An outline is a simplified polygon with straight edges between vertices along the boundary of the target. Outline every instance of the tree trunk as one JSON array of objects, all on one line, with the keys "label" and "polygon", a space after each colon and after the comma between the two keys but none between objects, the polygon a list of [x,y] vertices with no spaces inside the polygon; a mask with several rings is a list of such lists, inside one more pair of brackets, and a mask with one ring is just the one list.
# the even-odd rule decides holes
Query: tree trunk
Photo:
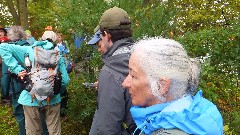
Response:
[{"label": "tree trunk", "polygon": [[18,0],[19,8],[18,7],[19,13],[21,26],[25,29],[28,29],[29,27],[28,19],[27,4],[27,0]]},{"label": "tree trunk", "polygon": [[12,14],[15,24],[20,26],[21,24],[19,16],[17,13],[15,7],[14,9],[14,5],[12,0],[7,0],[8,7],[10,11],[11,15]]}]

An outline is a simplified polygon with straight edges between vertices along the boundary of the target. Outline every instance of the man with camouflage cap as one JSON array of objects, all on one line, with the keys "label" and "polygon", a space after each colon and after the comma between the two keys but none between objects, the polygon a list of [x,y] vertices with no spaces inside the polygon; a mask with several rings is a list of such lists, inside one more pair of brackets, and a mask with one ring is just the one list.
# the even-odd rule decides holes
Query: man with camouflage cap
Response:
[{"label": "man with camouflage cap", "polygon": [[97,108],[93,120],[93,121],[89,135],[128,135],[135,131],[135,124],[132,118],[130,111],[131,103],[131,99],[130,95],[127,90],[120,86],[128,73],[128,65],[130,52],[133,44],[131,25],[131,22],[127,12],[122,9],[117,7],[113,7],[105,11],[101,17],[99,23],[100,37],[103,44],[106,50],[102,55],[102,59],[104,63],[104,65],[99,75],[98,82],[98,87]]}]

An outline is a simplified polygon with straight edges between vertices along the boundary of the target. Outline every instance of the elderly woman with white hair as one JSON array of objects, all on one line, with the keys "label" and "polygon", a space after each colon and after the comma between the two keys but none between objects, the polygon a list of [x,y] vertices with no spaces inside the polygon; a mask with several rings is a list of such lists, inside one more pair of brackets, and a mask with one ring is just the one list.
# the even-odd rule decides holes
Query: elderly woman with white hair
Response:
[{"label": "elderly woman with white hair", "polygon": [[[140,134],[159,134],[163,135],[168,134],[173,134],[182,135],[187,134],[210,135],[223,135],[223,120],[221,115],[217,108],[213,103],[202,97],[202,91],[195,92],[197,89],[200,71],[197,61],[188,57],[188,56],[181,44],[173,40],[160,38],[150,38],[148,39],[144,39],[135,44],[129,61],[129,73],[122,85],[129,90],[132,98],[132,103],[134,106],[130,109],[133,118],[141,132]],[[196,93],[196,96],[192,95]]]}]

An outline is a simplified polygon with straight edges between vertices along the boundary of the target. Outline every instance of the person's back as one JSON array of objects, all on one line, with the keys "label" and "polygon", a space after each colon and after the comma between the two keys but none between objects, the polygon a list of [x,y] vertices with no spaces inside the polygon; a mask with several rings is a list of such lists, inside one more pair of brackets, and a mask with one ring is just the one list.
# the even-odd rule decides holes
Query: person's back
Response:
[{"label": "person's back", "polygon": [[[22,134],[26,134],[25,130],[25,126],[24,115],[22,107],[17,101],[22,90],[20,81],[19,80],[17,76],[18,75],[13,74],[8,70],[8,66],[4,63],[6,62],[2,62],[2,72],[3,74],[1,82],[2,82],[2,90],[5,91],[9,91],[9,92],[11,96],[11,102],[13,106],[14,110],[13,114],[14,114],[19,125],[19,133]],[[21,35],[21,31],[20,27],[16,26],[10,27],[8,35],[10,40],[11,40],[7,43],[22,46],[29,46],[29,44],[24,40],[19,40],[25,36],[23,35]],[[15,41],[11,42],[13,41],[11,39],[15,39]],[[15,33],[12,32],[15,31]],[[18,33],[20,34],[15,34]],[[23,34],[23,31],[22,32]]]},{"label": "person's back", "polygon": [[[104,12],[99,23],[100,29],[103,34],[101,38],[103,44],[107,51],[102,55],[103,59],[104,65],[99,75],[98,82],[98,87],[97,108],[94,117],[91,129],[89,135],[105,135],[130,134],[134,131],[135,125],[130,113],[131,102],[131,98],[127,90],[121,87],[121,84],[125,78],[128,72],[128,64],[129,56],[133,43],[132,34],[130,26],[131,23],[129,18],[127,12],[119,8],[115,7]],[[111,26],[117,26],[114,28]],[[111,21],[108,23],[106,22]]]}]

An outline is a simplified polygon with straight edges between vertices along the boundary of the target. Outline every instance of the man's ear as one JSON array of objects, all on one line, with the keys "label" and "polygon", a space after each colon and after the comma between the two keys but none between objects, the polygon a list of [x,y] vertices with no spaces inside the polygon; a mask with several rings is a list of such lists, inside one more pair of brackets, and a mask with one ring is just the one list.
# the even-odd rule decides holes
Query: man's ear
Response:
[{"label": "man's ear", "polygon": [[166,78],[160,78],[159,81],[159,92],[164,96],[166,96],[169,90],[171,82],[170,79]]},{"label": "man's ear", "polygon": [[105,36],[106,36],[108,41],[112,40],[111,39],[111,34],[105,31],[104,32]]}]

